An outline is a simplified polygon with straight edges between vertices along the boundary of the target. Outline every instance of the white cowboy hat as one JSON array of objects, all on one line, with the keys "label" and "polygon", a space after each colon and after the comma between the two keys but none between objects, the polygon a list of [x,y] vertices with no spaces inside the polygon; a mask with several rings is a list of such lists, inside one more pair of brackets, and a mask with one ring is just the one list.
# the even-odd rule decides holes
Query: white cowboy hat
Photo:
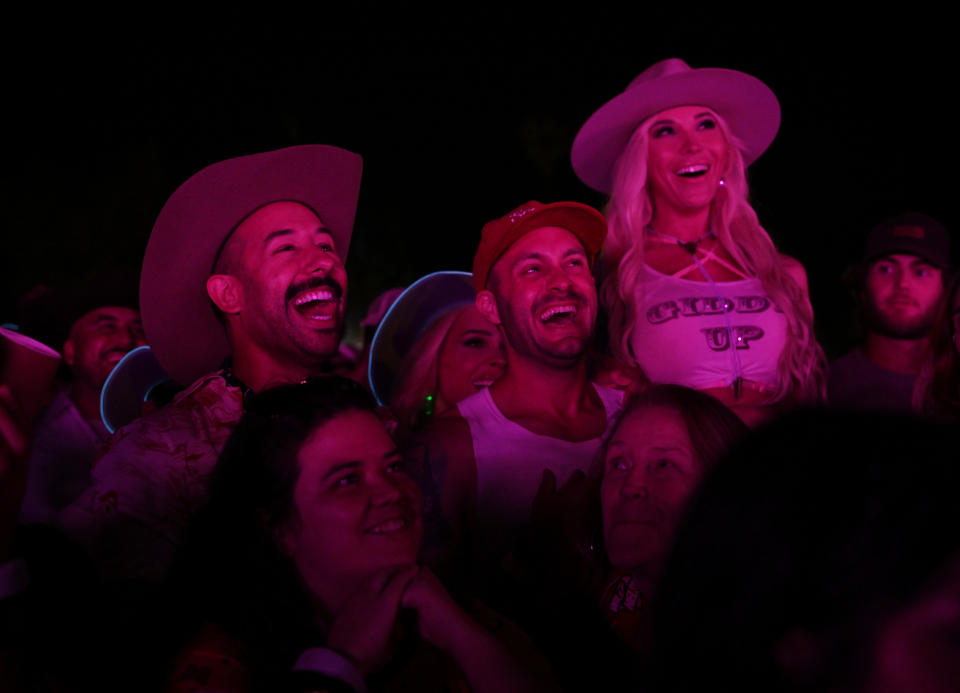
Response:
[{"label": "white cowboy hat", "polygon": [[608,193],[612,190],[614,165],[636,129],[644,120],[666,109],[687,105],[706,106],[721,116],[740,143],[745,164],[750,164],[764,152],[774,139],[780,124],[780,108],[776,96],[763,82],[743,72],[720,68],[692,68],[681,59],[671,58],[659,62],[643,71],[627,87],[625,91],[599,108],[581,128],[574,141],[571,153],[572,165],[577,176],[591,188]]}]

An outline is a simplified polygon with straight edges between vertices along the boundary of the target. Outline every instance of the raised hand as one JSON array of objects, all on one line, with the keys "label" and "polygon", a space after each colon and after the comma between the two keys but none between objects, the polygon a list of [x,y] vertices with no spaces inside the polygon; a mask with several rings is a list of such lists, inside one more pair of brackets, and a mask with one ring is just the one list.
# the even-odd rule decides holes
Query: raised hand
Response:
[{"label": "raised hand", "polygon": [[368,675],[379,670],[390,659],[390,643],[402,597],[410,584],[418,575],[420,569],[415,565],[383,568],[358,587],[351,596],[335,613],[328,640],[327,646],[353,659],[363,674]]},{"label": "raised hand", "polygon": [[441,582],[429,569],[421,567],[418,574],[409,584],[401,599],[401,605],[416,612],[418,619],[418,630],[423,639],[442,650],[451,651],[456,640],[471,623],[469,617],[450,596]]}]

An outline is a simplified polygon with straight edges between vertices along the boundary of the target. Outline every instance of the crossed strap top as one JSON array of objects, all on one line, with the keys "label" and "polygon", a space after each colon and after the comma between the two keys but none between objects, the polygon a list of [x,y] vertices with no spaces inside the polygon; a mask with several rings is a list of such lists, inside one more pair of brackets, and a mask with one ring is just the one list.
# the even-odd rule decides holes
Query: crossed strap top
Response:
[{"label": "crossed strap top", "polygon": [[646,375],[652,382],[677,384],[700,390],[733,385],[738,378],[765,386],[775,387],[778,381],[776,364],[787,340],[787,320],[766,294],[759,279],[753,278],[717,283],[691,280],[664,274],[644,265],[641,277],[642,300],[638,306],[637,320],[630,338],[631,350]]}]

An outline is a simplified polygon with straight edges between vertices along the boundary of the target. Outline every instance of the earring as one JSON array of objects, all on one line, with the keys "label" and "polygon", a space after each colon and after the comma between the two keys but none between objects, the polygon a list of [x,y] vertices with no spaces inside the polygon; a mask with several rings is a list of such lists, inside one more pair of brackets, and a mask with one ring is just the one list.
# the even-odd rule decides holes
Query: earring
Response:
[{"label": "earring", "polygon": [[724,187],[725,187],[726,183],[725,182],[725,178],[721,178],[719,182],[719,186]]},{"label": "earring", "polygon": [[432,418],[434,413],[435,405],[435,396],[432,394],[428,394],[425,398],[423,413],[426,418]]}]

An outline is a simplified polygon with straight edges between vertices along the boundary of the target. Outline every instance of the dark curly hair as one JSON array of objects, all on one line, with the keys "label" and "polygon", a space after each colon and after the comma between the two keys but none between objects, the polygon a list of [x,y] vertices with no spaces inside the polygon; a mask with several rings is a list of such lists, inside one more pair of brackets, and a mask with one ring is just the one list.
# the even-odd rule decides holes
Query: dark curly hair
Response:
[{"label": "dark curly hair", "polygon": [[308,645],[322,643],[323,636],[313,618],[316,611],[291,559],[279,549],[276,539],[278,530],[299,520],[292,495],[300,472],[297,455],[310,433],[342,413],[358,410],[376,414],[376,405],[367,391],[350,379],[332,376],[274,388],[246,397],[244,415],[221,454],[210,483],[210,497],[180,549],[171,584],[177,607],[194,626],[180,632],[180,646],[204,625],[214,624],[244,648],[255,689],[269,689],[290,667],[298,652]]}]

